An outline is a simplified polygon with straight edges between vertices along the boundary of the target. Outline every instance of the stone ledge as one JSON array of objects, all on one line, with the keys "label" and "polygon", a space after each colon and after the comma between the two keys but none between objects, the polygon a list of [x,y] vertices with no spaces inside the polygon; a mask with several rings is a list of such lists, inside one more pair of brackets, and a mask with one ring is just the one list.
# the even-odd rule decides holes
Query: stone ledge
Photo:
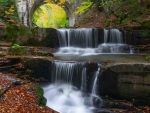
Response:
[{"label": "stone ledge", "polygon": [[107,95],[111,96],[115,98],[131,100],[133,99],[144,100],[148,100],[150,96],[150,70],[149,72],[150,67],[150,63],[121,63],[119,64],[112,64],[102,69],[101,74],[99,77],[100,96],[101,95]]}]

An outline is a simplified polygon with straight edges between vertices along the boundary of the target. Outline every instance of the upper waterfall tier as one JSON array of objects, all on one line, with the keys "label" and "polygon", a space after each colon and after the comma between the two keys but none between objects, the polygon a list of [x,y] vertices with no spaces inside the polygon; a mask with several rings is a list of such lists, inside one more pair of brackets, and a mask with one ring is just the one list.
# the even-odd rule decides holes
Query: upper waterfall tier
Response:
[{"label": "upper waterfall tier", "polygon": [[122,32],[121,32],[117,29],[104,29],[104,34],[103,39],[104,37],[104,42],[102,43],[110,43],[123,44],[125,41],[124,42],[123,37]]},{"label": "upper waterfall tier", "polygon": [[90,28],[79,28],[75,29],[57,29],[57,31],[59,42],[60,47],[55,55],[57,54],[61,54],[82,55],[93,55],[105,53],[113,54],[128,53],[132,54],[138,52],[138,48],[135,47],[131,45],[126,44],[126,35],[124,31],[120,29],[113,28],[109,29],[100,29],[94,28],[96,29]]},{"label": "upper waterfall tier", "polygon": [[89,29],[85,28],[82,28],[78,29],[57,29],[57,32],[59,40],[60,47],[73,47],[86,48],[90,48],[97,47],[98,34],[97,29],[87,28]]}]

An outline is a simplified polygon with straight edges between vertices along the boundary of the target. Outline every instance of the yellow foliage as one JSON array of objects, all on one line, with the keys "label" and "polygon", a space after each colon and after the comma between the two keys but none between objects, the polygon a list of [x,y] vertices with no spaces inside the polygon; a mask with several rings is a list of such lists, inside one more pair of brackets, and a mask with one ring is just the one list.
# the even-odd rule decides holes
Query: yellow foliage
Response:
[{"label": "yellow foliage", "polygon": [[84,2],[82,2],[82,5],[76,8],[78,9],[75,13],[76,15],[80,14],[79,15],[83,13],[89,9],[93,4],[94,3],[89,0],[88,0]]},{"label": "yellow foliage", "polygon": [[8,15],[13,15],[15,10],[14,7],[14,5],[10,5],[12,6],[7,10],[9,11],[5,11],[5,14]]},{"label": "yellow foliage", "polygon": [[65,0],[60,0],[58,4],[58,5],[62,5],[67,1]]},{"label": "yellow foliage", "polygon": [[48,4],[52,3],[52,0],[44,0],[45,3],[50,3]]},{"label": "yellow foliage", "polygon": [[5,14],[7,15],[11,14],[7,11],[5,11]]},{"label": "yellow foliage", "polygon": [[16,22],[12,19],[8,20],[8,21],[12,23]]},{"label": "yellow foliage", "polygon": [[66,20],[66,12],[59,6],[55,4],[47,4],[43,5],[39,8],[43,10],[40,10],[41,12],[38,11],[33,14],[33,21],[37,26],[46,28],[53,27],[51,28],[56,28],[61,27],[61,26]]},{"label": "yellow foliage", "polygon": [[49,4],[56,3],[57,3],[57,5],[62,6],[63,6],[66,1],[67,0],[59,0],[58,4],[57,2],[57,0],[44,0],[44,2]]}]

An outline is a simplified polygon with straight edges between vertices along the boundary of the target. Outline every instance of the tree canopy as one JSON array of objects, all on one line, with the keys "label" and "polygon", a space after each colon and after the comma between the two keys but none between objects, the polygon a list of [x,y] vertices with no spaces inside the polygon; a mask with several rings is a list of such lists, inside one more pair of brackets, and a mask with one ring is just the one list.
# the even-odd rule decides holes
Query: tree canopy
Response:
[{"label": "tree canopy", "polygon": [[33,21],[37,26],[46,28],[49,27],[47,28],[51,27],[53,28],[66,27],[68,24],[68,20],[66,18],[66,12],[63,10],[64,9],[55,4],[50,3],[48,4],[43,5],[37,9],[33,15]]}]

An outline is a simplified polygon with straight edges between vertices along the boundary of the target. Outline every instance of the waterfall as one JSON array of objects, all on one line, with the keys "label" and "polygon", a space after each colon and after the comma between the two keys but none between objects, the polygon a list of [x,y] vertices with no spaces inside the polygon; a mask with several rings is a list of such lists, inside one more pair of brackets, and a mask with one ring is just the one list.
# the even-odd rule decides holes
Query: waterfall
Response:
[{"label": "waterfall", "polygon": [[100,69],[100,66],[96,72],[95,72],[93,77],[95,78],[93,80],[95,81],[93,81],[92,94],[97,95],[98,95],[98,90],[97,83]]},{"label": "waterfall", "polygon": [[83,68],[82,72],[82,76],[81,89],[82,91],[86,91],[87,83],[86,84],[87,80],[86,73],[86,68]]},{"label": "waterfall", "polygon": [[121,32],[117,29],[110,29],[110,43],[112,43],[123,44],[123,37]]},{"label": "waterfall", "polygon": [[122,32],[121,32],[117,29],[104,29],[104,42],[103,43],[107,44],[105,43],[116,44],[123,44],[124,43],[123,38]]},{"label": "waterfall", "polygon": [[52,61],[52,66],[53,64],[52,69],[52,82],[54,83],[62,81],[70,84],[72,83],[72,79],[74,70],[76,64],[74,63],[70,63],[62,62],[64,63],[60,62],[62,63],[55,61],[57,62]]},{"label": "waterfall", "polygon": [[104,29],[104,43],[107,43],[109,30]]},{"label": "waterfall", "polygon": [[78,29],[57,29],[57,32],[59,41],[60,47],[71,47],[86,48],[90,48],[97,47],[97,38],[98,40],[97,36],[98,38],[97,32],[98,34],[97,29],[93,29],[89,28],[90,29],[84,28],[80,28]]},{"label": "waterfall", "polygon": [[52,72],[51,76],[52,76],[51,82],[53,83],[46,85],[48,86],[43,86],[44,92],[44,97],[48,98],[47,99],[47,106],[61,113],[102,113],[107,110],[105,110],[101,108],[102,106],[102,100],[97,94],[97,81],[100,69],[99,67],[98,69],[94,75],[92,75],[94,78],[94,80],[92,84],[93,86],[92,92],[91,94],[87,92],[87,79],[86,75],[87,70],[86,66],[89,65],[84,62],[78,62],[56,61],[52,61],[51,70],[52,68]]},{"label": "waterfall", "polygon": [[[130,45],[126,44],[125,45],[126,39],[126,33],[124,38],[122,32],[118,29],[105,29],[103,30],[104,34],[103,40],[105,40],[100,44],[98,45],[97,52],[100,53],[105,53],[114,54],[118,53],[116,54],[120,53],[118,54],[126,53],[131,54],[131,50]],[[133,48],[135,48],[134,46]]]},{"label": "waterfall", "polygon": [[52,61],[52,71],[51,82],[53,83],[57,83],[62,82],[60,83],[65,83],[76,86],[76,87],[80,89],[81,87],[81,90],[86,90],[86,70],[85,63],[83,62],[72,62],[60,61],[62,62],[58,61]]},{"label": "waterfall", "polygon": [[[104,33],[99,33],[99,29],[87,28],[79,28],[77,29],[57,29],[57,31],[60,47],[56,53],[53,53],[57,56],[58,55],[70,54],[68,55],[78,55],[82,56],[87,55],[95,55],[105,53],[114,54],[118,53],[116,54],[131,54],[130,45],[126,44],[126,34],[125,32],[123,37],[123,31],[119,31],[121,30],[115,28],[107,29],[102,29],[104,30],[100,31]],[[132,46],[132,48],[135,48],[133,53],[137,53],[138,52],[137,48]],[[101,38],[102,40],[103,38],[103,42],[99,42]],[[104,35],[100,36],[98,35],[102,34]]]}]

